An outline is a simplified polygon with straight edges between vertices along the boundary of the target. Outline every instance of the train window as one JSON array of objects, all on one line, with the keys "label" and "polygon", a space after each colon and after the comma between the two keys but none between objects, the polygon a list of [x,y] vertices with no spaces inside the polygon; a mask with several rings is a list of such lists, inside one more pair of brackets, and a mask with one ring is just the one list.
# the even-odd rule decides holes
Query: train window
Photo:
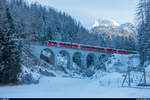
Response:
[{"label": "train window", "polygon": [[128,51],[128,54],[136,54],[136,52]]},{"label": "train window", "polygon": [[59,46],[63,46],[63,43],[59,42]]},{"label": "train window", "polygon": [[67,47],[71,47],[72,45],[68,43],[63,43],[63,46]]},{"label": "train window", "polygon": [[117,51],[118,50],[110,49],[106,49],[107,52],[116,53]]},{"label": "train window", "polygon": [[48,45],[52,45],[52,42],[50,41],[48,41]]},{"label": "train window", "polygon": [[94,47],[92,46],[91,45],[89,49],[91,50],[94,50]]},{"label": "train window", "polygon": [[89,49],[91,47],[87,46],[80,46],[82,50],[83,49]]},{"label": "train window", "polygon": [[81,49],[85,49],[87,47],[83,46],[80,46]]},{"label": "train window", "polygon": [[87,49],[91,49],[91,47],[87,46],[86,47]]},{"label": "train window", "polygon": [[57,45],[57,42],[51,42],[56,45]]},{"label": "train window", "polygon": [[57,45],[57,42],[52,41],[48,41],[48,45]]},{"label": "train window", "polygon": [[65,43],[62,44],[65,45],[69,45],[71,44]]},{"label": "train window", "polygon": [[132,52],[132,54],[138,54],[136,52]]},{"label": "train window", "polygon": [[93,50],[102,51],[106,51],[104,50],[106,49],[97,47],[89,46],[80,46],[82,50],[83,49]]},{"label": "train window", "polygon": [[74,48],[78,48],[78,45],[76,44],[72,44],[73,49]]},{"label": "train window", "polygon": [[74,48],[78,48],[78,45],[76,44],[65,43],[59,42],[59,46],[70,47]]},{"label": "train window", "polygon": [[94,47],[94,49],[100,51],[104,51],[105,49],[104,48]]},{"label": "train window", "polygon": [[125,54],[126,54],[126,52],[121,50],[118,50],[118,53]]},{"label": "train window", "polygon": [[130,52],[128,51],[124,51],[125,54],[130,54]]},{"label": "train window", "polygon": [[126,51],[118,50],[118,53],[125,54],[136,54],[136,52],[128,51]]},{"label": "train window", "polygon": [[82,49],[86,48],[84,46],[80,46],[81,50]]}]

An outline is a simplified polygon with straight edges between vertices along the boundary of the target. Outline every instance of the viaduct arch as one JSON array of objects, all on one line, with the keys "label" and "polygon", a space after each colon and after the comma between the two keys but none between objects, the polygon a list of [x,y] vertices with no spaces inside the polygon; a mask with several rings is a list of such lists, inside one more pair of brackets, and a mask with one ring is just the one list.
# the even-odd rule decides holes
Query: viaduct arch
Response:
[{"label": "viaduct arch", "polygon": [[[74,49],[66,48],[60,47],[62,48],[51,46],[41,46],[40,50],[41,48],[40,58],[53,65],[56,67],[58,66],[57,61],[58,61],[57,56],[60,55],[66,57],[67,61],[67,68],[72,69],[73,67],[73,62],[77,64],[80,68],[84,68],[86,69],[92,67],[97,68],[95,67],[100,67],[101,65],[101,60],[108,55],[110,55],[106,53],[94,52],[95,51],[82,50]],[[44,56],[45,54],[46,56],[46,57]]]}]

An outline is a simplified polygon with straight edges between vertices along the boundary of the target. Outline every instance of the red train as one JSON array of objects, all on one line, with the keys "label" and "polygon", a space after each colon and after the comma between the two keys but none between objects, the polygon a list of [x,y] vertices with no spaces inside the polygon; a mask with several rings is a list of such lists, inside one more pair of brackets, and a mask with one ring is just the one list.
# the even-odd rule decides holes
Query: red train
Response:
[{"label": "red train", "polygon": [[88,45],[76,44],[65,42],[51,41],[52,40],[48,41],[47,45],[55,46],[62,47],[75,48],[87,50],[101,51],[106,52],[113,53],[128,54],[137,54],[137,52],[133,51],[122,50],[107,48],[102,47],[92,46]]}]

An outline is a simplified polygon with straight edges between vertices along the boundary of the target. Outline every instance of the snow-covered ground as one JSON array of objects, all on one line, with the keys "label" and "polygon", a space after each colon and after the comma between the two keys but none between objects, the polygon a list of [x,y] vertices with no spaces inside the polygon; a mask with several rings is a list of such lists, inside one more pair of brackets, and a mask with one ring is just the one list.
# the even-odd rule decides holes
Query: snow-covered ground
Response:
[{"label": "snow-covered ground", "polygon": [[[39,79],[39,83],[37,84],[24,85],[14,86],[0,86],[0,98],[150,98],[150,87],[146,88],[137,88],[121,87],[124,78],[123,76],[125,73],[128,66],[128,65],[133,66],[137,66],[139,61],[138,56],[113,54],[106,62],[105,64],[107,71],[105,72],[101,70],[97,70],[93,76],[88,78],[87,77],[83,77],[76,73],[75,75],[72,74],[71,76],[66,74],[61,71],[53,70],[50,68],[52,73],[55,74],[55,77],[47,77],[39,74],[39,72],[34,71],[36,72],[31,72],[29,68],[23,67],[23,71],[26,71],[27,73],[31,73],[34,79]],[[39,49],[35,49],[35,45],[30,48],[32,49],[32,53],[36,56],[36,58],[40,59],[40,52],[41,52],[43,48],[41,46],[37,46],[38,48]],[[150,76],[149,71],[150,73],[150,67],[149,65],[146,69],[147,77],[147,82],[150,83]],[[56,57],[58,58],[60,64],[63,65],[62,62],[65,63],[64,59],[60,56]],[[74,68],[78,68],[76,64],[74,62]],[[137,73],[137,77],[142,74]],[[34,67],[38,68],[38,65]],[[69,71],[67,72],[71,73],[73,72]],[[44,68],[44,67],[39,66],[39,67]]]},{"label": "snow-covered ground", "polygon": [[98,80],[92,79],[81,79],[71,78],[53,77],[42,77],[39,84],[25,85],[18,86],[14,86],[0,87],[0,98],[150,98],[150,89],[140,89],[132,88],[114,87],[110,87],[100,86],[100,84]]}]

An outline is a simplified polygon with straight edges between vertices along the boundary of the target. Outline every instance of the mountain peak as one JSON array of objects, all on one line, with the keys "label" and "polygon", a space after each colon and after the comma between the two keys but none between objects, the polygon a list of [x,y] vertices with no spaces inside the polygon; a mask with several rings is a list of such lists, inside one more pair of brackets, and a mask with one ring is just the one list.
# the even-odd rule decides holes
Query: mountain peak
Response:
[{"label": "mountain peak", "polygon": [[93,23],[92,27],[103,26],[119,26],[121,25],[116,22],[117,21],[111,20],[103,20],[100,19],[96,20],[94,24]]}]

